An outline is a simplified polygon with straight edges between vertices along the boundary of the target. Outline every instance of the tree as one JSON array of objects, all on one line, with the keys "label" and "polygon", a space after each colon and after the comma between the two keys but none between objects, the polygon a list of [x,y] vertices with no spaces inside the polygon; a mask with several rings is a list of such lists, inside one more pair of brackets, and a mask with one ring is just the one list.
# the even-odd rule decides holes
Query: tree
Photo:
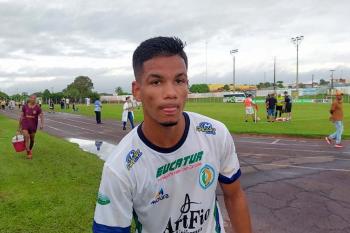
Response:
[{"label": "tree", "polygon": [[118,86],[119,87],[115,88],[115,93],[118,95],[123,95],[124,92],[123,91],[122,87]]},{"label": "tree", "polygon": [[80,97],[80,93],[79,93],[78,89],[77,89],[74,87],[70,87],[64,91],[64,95],[70,99],[74,100],[74,102],[78,101]]},{"label": "tree", "polygon": [[260,82],[257,86],[258,89],[262,89],[266,88],[273,87],[273,83],[266,82],[264,83]]},{"label": "tree", "polygon": [[49,90],[47,89],[46,88],[42,94],[42,96],[45,102],[46,102],[51,98],[51,94]]},{"label": "tree", "polygon": [[5,93],[0,91],[0,99],[9,99],[9,96]]},{"label": "tree", "polygon": [[[90,96],[92,92],[93,86],[92,80],[89,77],[85,76],[79,76],[75,78],[74,82],[68,85],[67,88],[62,91],[67,94],[67,93],[74,94],[74,97],[77,92],[75,91],[76,89],[79,93],[77,99],[83,99]],[[73,89],[75,89],[74,92]]]},{"label": "tree", "polygon": [[91,92],[89,96],[88,96],[91,100],[92,101],[96,101],[94,100],[100,99],[100,95],[96,92]]},{"label": "tree", "polygon": [[283,81],[277,81],[276,84],[277,82],[277,87],[280,88],[284,88]]},{"label": "tree", "polygon": [[319,82],[320,86],[325,86],[329,84],[329,81],[325,81],[324,79],[320,79],[320,84]]},{"label": "tree", "polygon": [[190,92],[195,93],[208,93],[209,91],[209,86],[206,84],[193,84],[192,86],[191,84],[190,91]]},{"label": "tree", "polygon": [[223,88],[224,91],[229,91],[230,89],[229,85],[225,84]]}]

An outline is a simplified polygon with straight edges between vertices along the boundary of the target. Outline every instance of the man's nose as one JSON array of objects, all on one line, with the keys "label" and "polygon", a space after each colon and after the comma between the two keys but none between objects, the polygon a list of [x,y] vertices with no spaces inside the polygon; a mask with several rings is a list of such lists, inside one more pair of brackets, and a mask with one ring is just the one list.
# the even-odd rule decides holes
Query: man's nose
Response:
[{"label": "man's nose", "polygon": [[164,84],[163,94],[164,98],[176,98],[177,96],[176,90],[175,88],[175,84],[172,83],[172,82],[168,82]]}]

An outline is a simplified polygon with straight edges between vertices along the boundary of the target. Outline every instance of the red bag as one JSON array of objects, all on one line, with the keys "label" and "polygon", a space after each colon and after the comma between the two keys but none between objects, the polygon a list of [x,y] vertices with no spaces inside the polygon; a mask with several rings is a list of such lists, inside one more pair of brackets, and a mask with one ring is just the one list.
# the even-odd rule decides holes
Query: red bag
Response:
[{"label": "red bag", "polygon": [[14,136],[12,139],[12,143],[14,148],[16,152],[21,152],[25,150],[26,150],[25,142],[24,137],[24,136],[19,134],[19,135]]}]

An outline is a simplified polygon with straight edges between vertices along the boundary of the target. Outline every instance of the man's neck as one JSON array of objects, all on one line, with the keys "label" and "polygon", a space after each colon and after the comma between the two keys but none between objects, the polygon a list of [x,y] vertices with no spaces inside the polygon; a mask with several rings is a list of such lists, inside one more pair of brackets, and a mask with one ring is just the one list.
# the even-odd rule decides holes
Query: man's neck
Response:
[{"label": "man's neck", "polygon": [[144,135],[147,139],[148,140],[155,145],[162,148],[170,148],[176,145],[180,140],[183,135],[185,128],[185,117],[182,115],[176,125],[167,127],[160,124],[150,119],[148,121],[146,118],[142,125],[142,131]]}]

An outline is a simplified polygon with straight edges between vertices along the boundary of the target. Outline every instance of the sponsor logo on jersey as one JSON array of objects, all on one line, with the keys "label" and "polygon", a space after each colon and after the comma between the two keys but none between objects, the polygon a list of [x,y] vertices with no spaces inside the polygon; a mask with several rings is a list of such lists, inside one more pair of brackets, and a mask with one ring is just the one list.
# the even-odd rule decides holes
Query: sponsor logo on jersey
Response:
[{"label": "sponsor logo on jersey", "polygon": [[206,164],[200,169],[199,176],[199,180],[200,186],[204,189],[208,189],[206,188],[210,187],[214,180],[215,176],[215,170],[210,165]]},{"label": "sponsor logo on jersey", "polygon": [[203,151],[199,151],[199,152],[177,159],[173,161],[158,168],[156,174],[156,178],[161,179],[166,179],[172,176],[183,172],[200,166],[203,155]]},{"label": "sponsor logo on jersey", "polygon": [[173,233],[182,232],[195,233],[203,231],[203,226],[209,218],[210,214],[210,209],[206,210],[200,207],[201,203],[197,202],[192,202],[190,198],[189,194],[185,194],[185,199],[183,204],[180,208],[180,214],[177,219],[169,218],[167,225],[163,233]]},{"label": "sponsor logo on jersey", "polygon": [[164,192],[162,187],[159,191],[159,192],[156,193],[154,200],[151,201],[152,206],[153,205],[158,203],[159,201],[169,198],[169,194],[164,193]]},{"label": "sponsor logo on jersey", "polygon": [[216,135],[216,128],[213,128],[212,124],[208,122],[201,122],[196,128],[198,132],[202,132],[206,134]]},{"label": "sponsor logo on jersey", "polygon": [[98,193],[97,202],[98,203],[101,205],[108,205],[110,203],[110,199],[105,195],[101,193]]},{"label": "sponsor logo on jersey", "polygon": [[132,150],[127,154],[126,159],[126,166],[129,171],[136,162],[137,162],[140,157],[141,157],[142,153],[139,149],[135,150]]}]

